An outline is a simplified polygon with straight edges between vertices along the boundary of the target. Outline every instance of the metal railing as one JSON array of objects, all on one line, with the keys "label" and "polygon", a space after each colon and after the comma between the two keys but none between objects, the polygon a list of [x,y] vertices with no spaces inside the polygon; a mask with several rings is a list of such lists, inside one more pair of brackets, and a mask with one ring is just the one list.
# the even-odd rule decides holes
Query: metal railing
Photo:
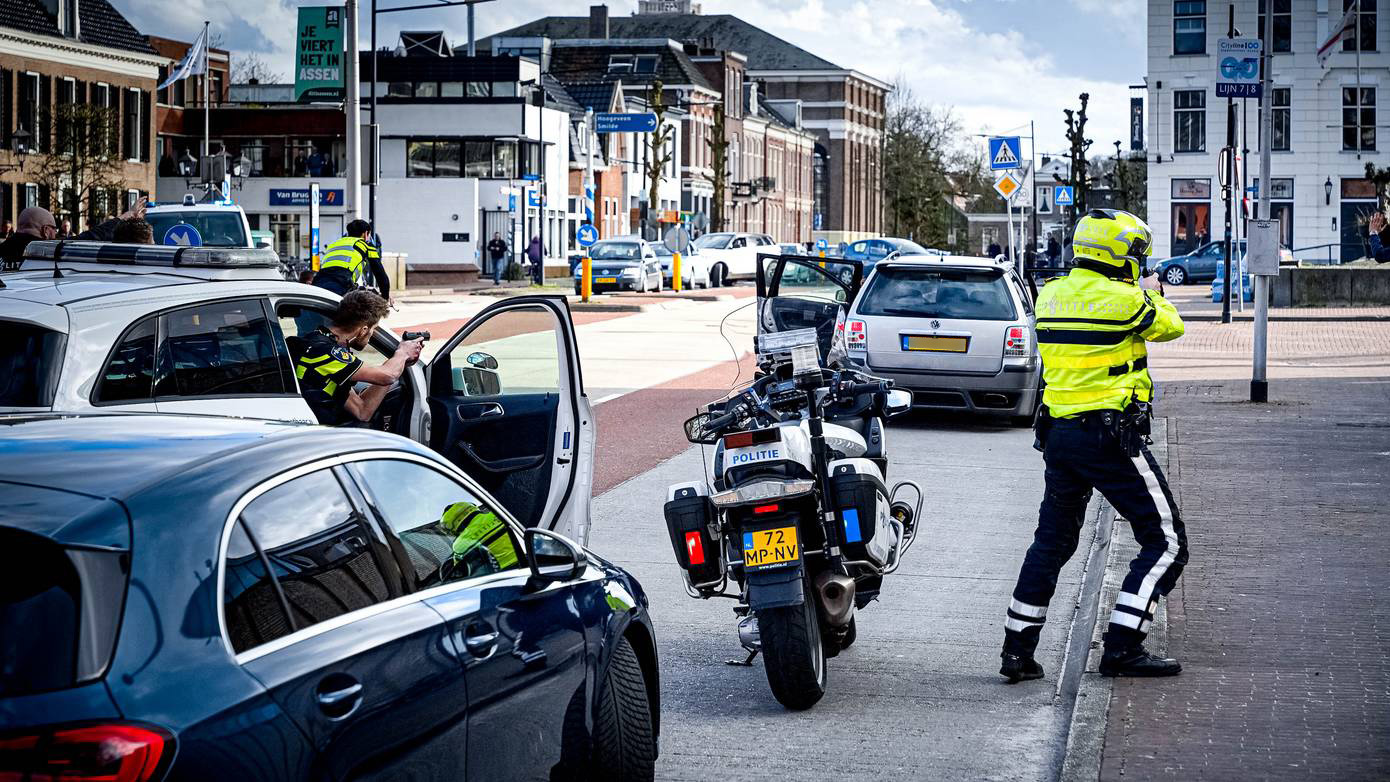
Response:
[{"label": "metal railing", "polygon": [[[1299,248],[1295,248],[1291,251],[1295,259],[1300,262],[1317,263],[1327,265],[1338,265],[1343,262],[1340,256],[1341,243],[1327,243]],[[1324,250],[1326,258],[1316,257],[1309,257],[1299,254],[1309,250],[1318,251],[1319,256]]]}]

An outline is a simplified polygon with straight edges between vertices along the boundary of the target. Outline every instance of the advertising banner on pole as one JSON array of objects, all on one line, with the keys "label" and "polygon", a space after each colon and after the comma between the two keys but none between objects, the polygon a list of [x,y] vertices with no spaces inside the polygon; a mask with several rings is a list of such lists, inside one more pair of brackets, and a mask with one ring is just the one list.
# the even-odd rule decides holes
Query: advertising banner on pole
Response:
[{"label": "advertising banner on pole", "polygon": [[344,9],[340,6],[301,6],[298,10],[295,80],[295,97],[298,102],[343,100],[345,96],[344,79]]}]

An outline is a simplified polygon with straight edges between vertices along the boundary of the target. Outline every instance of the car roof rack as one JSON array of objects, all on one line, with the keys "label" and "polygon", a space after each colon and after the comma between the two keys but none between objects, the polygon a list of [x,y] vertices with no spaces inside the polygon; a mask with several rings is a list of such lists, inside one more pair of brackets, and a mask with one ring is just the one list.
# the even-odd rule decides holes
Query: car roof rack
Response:
[{"label": "car roof rack", "polygon": [[215,279],[281,279],[279,258],[276,252],[267,248],[194,247],[128,244],[90,241],[42,240],[30,242],[25,251],[21,270],[29,271],[61,268],[80,271],[107,270],[136,273],[172,273]]}]

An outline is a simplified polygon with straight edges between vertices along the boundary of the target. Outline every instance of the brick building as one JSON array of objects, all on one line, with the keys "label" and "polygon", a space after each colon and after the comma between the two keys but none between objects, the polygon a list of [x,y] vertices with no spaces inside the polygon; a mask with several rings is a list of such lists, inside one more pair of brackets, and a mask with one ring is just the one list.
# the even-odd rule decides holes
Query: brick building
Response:
[{"label": "brick building", "polygon": [[[105,0],[1,0],[0,5],[0,149],[0,217],[13,219],[26,206],[43,205],[82,228],[94,220],[120,211],[141,195],[155,190],[152,108],[159,68],[168,63],[132,25]],[[93,105],[109,111],[111,134],[107,142],[119,161],[101,177],[76,183],[53,173],[47,162],[67,140],[64,117],[74,115],[69,105]],[[26,154],[17,154],[16,141],[21,141]]]}]

